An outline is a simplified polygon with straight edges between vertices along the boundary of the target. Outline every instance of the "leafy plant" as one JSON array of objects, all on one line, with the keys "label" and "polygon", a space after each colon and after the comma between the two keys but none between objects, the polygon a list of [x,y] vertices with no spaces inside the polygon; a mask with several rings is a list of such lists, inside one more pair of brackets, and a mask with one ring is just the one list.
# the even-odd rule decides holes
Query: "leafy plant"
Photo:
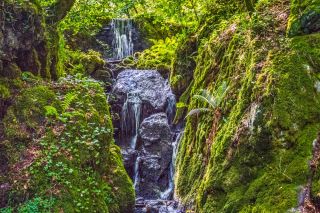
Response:
[{"label": "leafy plant", "polygon": [[73,101],[77,96],[77,94],[73,92],[70,92],[66,94],[64,98],[64,100],[61,104],[63,111],[66,111],[69,107]]},{"label": "leafy plant", "polygon": [[50,209],[53,207],[54,203],[54,199],[50,198],[51,199],[44,199],[40,197],[37,197],[33,199],[28,201],[18,209],[18,212],[21,213],[37,213],[46,212],[50,212]]},{"label": "leafy plant", "polygon": [[218,88],[216,92],[215,91],[215,96],[212,96],[208,90],[201,90],[201,95],[195,95],[191,98],[195,99],[200,100],[208,104],[209,106],[210,107],[204,108],[197,108],[192,110],[188,113],[186,117],[198,114],[202,112],[211,112],[218,108],[223,100],[227,92],[228,88],[227,83],[224,81]]},{"label": "leafy plant", "polygon": [[45,115],[48,117],[52,117],[50,116],[54,117],[57,117],[58,115],[57,109],[55,107],[51,106],[45,106],[45,111],[46,109]]}]

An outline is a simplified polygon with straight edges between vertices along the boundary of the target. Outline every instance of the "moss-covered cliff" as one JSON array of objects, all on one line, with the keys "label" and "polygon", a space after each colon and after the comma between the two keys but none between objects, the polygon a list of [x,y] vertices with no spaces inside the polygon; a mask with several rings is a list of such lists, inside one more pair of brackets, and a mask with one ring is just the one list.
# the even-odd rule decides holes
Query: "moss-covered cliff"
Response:
[{"label": "moss-covered cliff", "polygon": [[[119,148],[114,144],[113,135],[113,129],[109,107],[104,89],[104,85],[80,74],[87,76],[91,74],[95,76],[102,75],[109,80],[109,73],[103,69],[105,63],[98,54],[92,51],[88,53],[66,51],[64,47],[64,42],[59,33],[58,26],[59,22],[67,13],[74,1],[42,1],[49,4],[44,11],[38,1],[16,1],[6,0],[0,2],[0,212],[117,212],[131,212],[134,206],[135,194],[132,183],[124,168]],[[70,73],[75,77],[58,78]]]},{"label": "moss-covered cliff", "polygon": [[[196,67],[188,81],[183,87],[188,88],[181,97],[177,116],[184,111],[202,107],[208,107],[204,102],[191,98],[202,89],[208,89],[214,97],[220,85],[225,82],[228,86],[227,94],[221,105],[214,110],[194,116],[188,116],[185,133],[178,152],[176,180],[176,195],[185,204],[193,208],[198,212],[285,212],[291,209],[305,206],[305,197],[311,197],[309,201],[315,206],[319,189],[319,178],[313,178],[312,192],[304,196],[311,174],[308,164],[312,157],[313,143],[320,129],[320,112],[318,108],[320,101],[319,85],[320,55],[320,36],[318,29],[306,31],[303,22],[306,13],[316,14],[320,1],[298,1],[260,0],[254,5],[255,13],[232,9],[221,0],[219,9],[225,11],[224,15],[214,16],[216,21],[207,26],[210,34],[197,41],[199,47],[196,60]],[[310,18],[307,26],[318,26],[319,19]],[[176,63],[185,64],[186,57],[180,57]],[[206,29],[200,29],[199,35]],[[227,11],[233,11],[229,16]]]}]

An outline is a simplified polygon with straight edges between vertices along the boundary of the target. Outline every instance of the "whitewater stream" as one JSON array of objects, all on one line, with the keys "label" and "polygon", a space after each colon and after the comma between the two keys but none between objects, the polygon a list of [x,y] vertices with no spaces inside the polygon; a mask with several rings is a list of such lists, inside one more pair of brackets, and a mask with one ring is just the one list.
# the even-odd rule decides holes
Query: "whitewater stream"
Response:
[{"label": "whitewater stream", "polygon": [[[116,142],[120,146],[126,169],[133,181],[136,193],[136,202],[135,213],[151,212],[170,213],[176,213],[185,212],[180,209],[178,204],[174,199],[174,184],[175,162],[178,146],[183,134],[182,128],[172,124],[176,109],[176,99],[167,81],[157,70],[136,70],[128,69],[122,71],[115,76],[115,81],[112,87],[112,93],[115,98],[112,104],[112,108],[114,112],[120,115],[120,121],[113,124],[118,131],[116,131]],[[111,25],[113,33],[113,59],[120,60],[133,54],[134,45],[132,41],[133,21],[128,19],[114,19]]]}]

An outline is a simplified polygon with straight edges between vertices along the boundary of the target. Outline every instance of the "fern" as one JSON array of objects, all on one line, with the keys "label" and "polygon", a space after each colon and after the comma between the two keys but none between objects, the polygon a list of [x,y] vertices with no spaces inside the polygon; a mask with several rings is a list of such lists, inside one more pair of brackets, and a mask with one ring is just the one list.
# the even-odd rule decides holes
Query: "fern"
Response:
[{"label": "fern", "polygon": [[207,112],[212,110],[208,108],[197,108],[192,110],[187,114],[187,116],[186,117],[194,115],[197,115],[201,113],[202,112]]},{"label": "fern", "polygon": [[70,106],[74,99],[76,98],[77,94],[74,92],[70,93],[67,93],[65,96],[63,101],[61,105],[62,106],[62,110],[65,112]]},{"label": "fern", "polygon": [[223,100],[227,92],[228,88],[227,83],[224,81],[218,88],[216,92],[215,91],[215,96],[212,96],[208,90],[201,90],[201,95],[194,95],[192,98],[200,100],[209,104],[209,107],[207,108],[197,108],[192,110],[188,113],[186,117],[191,116],[197,114],[197,115],[202,112],[209,112],[214,110],[219,107]]},{"label": "fern", "polygon": [[58,113],[56,108],[52,106],[45,106],[45,111],[46,109],[45,116],[49,117],[53,116],[51,117],[58,117]]}]

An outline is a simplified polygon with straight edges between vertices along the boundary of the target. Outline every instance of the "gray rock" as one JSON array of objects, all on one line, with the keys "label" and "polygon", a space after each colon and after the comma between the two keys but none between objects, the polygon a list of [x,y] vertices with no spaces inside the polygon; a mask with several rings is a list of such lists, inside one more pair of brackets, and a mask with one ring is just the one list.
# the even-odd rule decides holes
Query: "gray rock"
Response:
[{"label": "gray rock", "polygon": [[147,118],[143,120],[140,127],[139,132],[140,137],[143,142],[143,145],[146,147],[155,146],[151,149],[154,151],[156,150],[154,148],[159,148],[160,150],[156,151],[161,151],[161,148],[159,143],[161,143],[164,145],[171,145],[172,135],[169,124],[168,123],[167,115],[164,113],[156,113],[158,114],[154,114]]},{"label": "gray rock", "polygon": [[129,148],[125,149],[122,149],[121,151],[121,155],[122,153],[124,165],[129,176],[133,179],[134,177],[134,170],[135,162],[137,155],[137,151]]},{"label": "gray rock", "polygon": [[167,188],[169,184],[170,170],[171,157],[173,152],[171,142],[172,144],[172,134],[168,122],[167,117],[165,113],[159,113],[150,116],[143,121],[140,127],[139,132],[139,139],[140,145],[139,149],[141,152],[141,160],[139,172],[140,181],[138,187],[137,194],[147,199],[154,199],[159,198],[159,193]]},{"label": "gray rock", "polygon": [[153,70],[123,70],[118,76],[115,84],[113,90],[113,92],[121,103],[124,103],[128,93],[134,93],[138,92],[143,103],[151,106],[153,110],[158,111],[164,110],[167,102],[168,94],[170,90],[169,86],[167,85],[166,81],[157,71]]}]

